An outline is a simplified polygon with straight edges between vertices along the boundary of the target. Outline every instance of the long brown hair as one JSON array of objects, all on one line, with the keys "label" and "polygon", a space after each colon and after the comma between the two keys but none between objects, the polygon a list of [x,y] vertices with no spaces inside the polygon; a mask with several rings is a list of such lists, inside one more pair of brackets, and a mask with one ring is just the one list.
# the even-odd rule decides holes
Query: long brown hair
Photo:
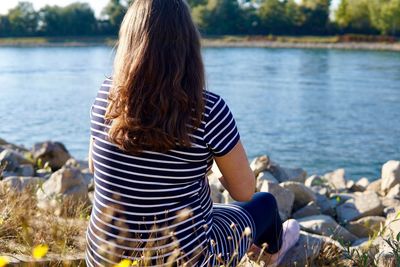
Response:
[{"label": "long brown hair", "polygon": [[120,27],[118,46],[114,63],[113,82],[109,98],[109,104],[106,114],[107,121],[111,122],[111,127],[108,132],[109,139],[123,150],[135,154],[147,149],[164,152],[179,145],[189,147],[192,140],[190,134],[200,126],[204,109],[203,91],[205,86],[205,80],[204,67],[201,55],[200,35],[192,20],[187,3],[183,0],[135,0],[128,10]]}]

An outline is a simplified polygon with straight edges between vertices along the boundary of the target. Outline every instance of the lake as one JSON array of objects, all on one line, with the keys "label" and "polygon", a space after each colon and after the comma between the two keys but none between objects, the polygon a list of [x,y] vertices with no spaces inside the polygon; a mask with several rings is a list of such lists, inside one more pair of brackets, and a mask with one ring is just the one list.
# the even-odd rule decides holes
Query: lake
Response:
[{"label": "lake", "polygon": [[[339,168],[345,168],[348,177],[355,179],[365,176],[372,180],[379,177],[381,165],[391,159],[400,159],[400,53],[392,52],[290,49],[244,48],[205,48],[203,54],[205,59],[209,90],[218,93],[226,100],[234,115],[249,159],[266,153],[282,166],[304,168],[311,174],[320,174]],[[64,142],[74,157],[86,158],[89,136],[89,110],[97,90],[106,76],[110,75],[113,53],[110,47],[62,47],[58,48],[0,48],[0,137],[12,142],[30,147],[37,141],[54,140]]]}]

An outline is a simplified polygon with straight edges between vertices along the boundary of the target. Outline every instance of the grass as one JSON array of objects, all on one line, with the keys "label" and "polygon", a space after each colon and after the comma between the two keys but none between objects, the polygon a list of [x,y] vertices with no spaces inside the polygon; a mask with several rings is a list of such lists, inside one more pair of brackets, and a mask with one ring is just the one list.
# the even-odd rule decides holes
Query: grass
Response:
[{"label": "grass", "polygon": [[[2,263],[1,255],[25,255],[33,260],[45,257],[59,260],[51,266],[82,266],[82,262],[75,265],[59,261],[60,256],[83,254],[85,247],[85,234],[87,227],[90,208],[82,204],[64,203],[66,216],[60,217],[49,211],[44,211],[37,208],[35,188],[29,188],[23,192],[17,193],[12,191],[4,192],[0,195],[0,267]],[[370,252],[371,246],[364,250],[355,250],[347,244],[342,243],[344,250],[329,242],[324,242],[319,255],[309,266],[357,266],[362,267],[377,266],[377,258]],[[395,238],[384,238],[384,241],[388,244],[395,259],[400,263],[400,234]],[[118,266],[145,266],[149,264],[146,260],[136,261],[122,260]],[[371,238],[371,240],[385,236],[386,227],[382,226]],[[241,266],[260,266],[253,263],[250,265],[249,257],[242,260]],[[188,214],[183,211],[177,220],[184,220]],[[171,264],[179,254],[172,254],[168,260]],[[232,261],[220,262],[221,266],[228,267]],[[256,255],[250,255],[256,262],[260,263],[260,257]],[[399,215],[392,222],[399,220]],[[155,244],[148,244],[149,248]],[[35,266],[34,263],[28,266]],[[244,234],[238,238],[243,238]]]},{"label": "grass", "polygon": [[[390,49],[391,45],[400,44],[400,42],[394,38],[390,37],[382,36],[354,35],[336,36],[277,36],[273,35],[257,36],[248,36],[226,35],[224,36],[205,36],[202,40],[204,46],[221,46],[234,44],[240,46],[255,46],[260,45],[267,46],[273,43],[278,43],[290,45],[298,44],[315,45],[325,45],[354,43],[384,44],[388,46],[387,49]],[[113,46],[116,42],[116,36],[110,36],[76,37],[70,36],[72,37],[22,37],[0,38],[0,46],[22,46],[20,47],[29,46],[85,46],[104,45]],[[353,48],[349,44],[348,48]]]}]

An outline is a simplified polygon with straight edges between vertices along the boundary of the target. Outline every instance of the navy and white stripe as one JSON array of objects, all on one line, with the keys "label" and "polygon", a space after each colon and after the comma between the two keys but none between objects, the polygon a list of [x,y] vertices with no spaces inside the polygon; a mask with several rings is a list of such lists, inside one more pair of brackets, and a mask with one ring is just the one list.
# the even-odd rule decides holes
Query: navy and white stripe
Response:
[{"label": "navy and white stripe", "polygon": [[[100,89],[91,110],[91,135],[94,140],[92,155],[95,171],[94,176],[95,188],[93,208],[86,234],[87,245],[86,260],[88,266],[108,266],[116,264],[123,258],[141,261],[148,260],[147,266],[164,266],[167,261],[172,259],[180,265],[185,263],[189,266],[206,266],[221,265],[221,261],[231,262],[229,266],[234,266],[250,247],[255,230],[254,222],[248,213],[240,207],[232,205],[213,204],[210,195],[210,188],[205,174],[211,169],[214,156],[223,156],[236,145],[240,138],[233,116],[224,100],[216,94],[204,90],[205,110],[201,126],[193,132],[193,142],[190,148],[177,147],[165,153],[144,150],[140,155],[131,155],[122,151],[115,145],[107,140],[107,128],[104,117],[107,106],[111,80],[106,80]],[[242,235],[247,226],[253,231],[251,236]]]}]

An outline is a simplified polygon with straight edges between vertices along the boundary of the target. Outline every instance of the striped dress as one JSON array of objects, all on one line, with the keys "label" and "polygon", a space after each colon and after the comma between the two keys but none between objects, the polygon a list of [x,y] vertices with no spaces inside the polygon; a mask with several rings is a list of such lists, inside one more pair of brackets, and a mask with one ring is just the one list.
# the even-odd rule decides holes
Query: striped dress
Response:
[{"label": "striped dress", "polygon": [[[227,105],[221,97],[208,91],[203,91],[206,107],[201,125],[193,134],[194,140],[191,147],[173,149],[163,153],[145,150],[138,156],[125,153],[107,139],[107,126],[104,116],[108,102],[108,95],[112,81],[107,79],[101,86],[91,110],[91,133],[93,140],[92,156],[94,164],[94,178],[95,188],[92,213],[86,235],[86,262],[88,266],[112,266],[125,259],[133,262],[139,266],[217,266],[224,265],[235,266],[248,250],[255,235],[254,221],[244,209],[235,205],[212,203],[209,184],[206,175],[213,163],[213,156],[223,156],[236,145],[240,138],[235,121]],[[246,228],[250,228],[251,234]]]}]

